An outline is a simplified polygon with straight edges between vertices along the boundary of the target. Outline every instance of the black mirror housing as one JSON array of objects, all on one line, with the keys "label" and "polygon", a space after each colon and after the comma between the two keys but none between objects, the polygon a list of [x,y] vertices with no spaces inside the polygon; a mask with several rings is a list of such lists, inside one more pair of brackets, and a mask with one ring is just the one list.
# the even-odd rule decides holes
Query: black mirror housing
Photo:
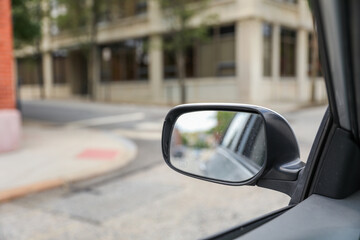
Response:
[{"label": "black mirror housing", "polygon": [[[189,176],[208,181],[229,185],[256,185],[280,191],[290,195],[292,194],[292,187],[297,181],[299,173],[304,167],[304,163],[300,161],[300,154],[298,144],[293,131],[287,121],[279,114],[269,109],[259,106],[240,104],[185,104],[172,108],[167,115],[164,122],[162,134],[162,151],[165,162],[174,170],[183,174]],[[263,118],[265,127],[267,148],[267,153],[265,165],[261,171],[249,180],[237,183],[205,178],[186,172],[180,170],[174,167],[170,162],[170,149],[171,137],[174,126],[178,118],[185,113],[195,112],[198,111],[224,111],[243,112],[259,114]]]}]

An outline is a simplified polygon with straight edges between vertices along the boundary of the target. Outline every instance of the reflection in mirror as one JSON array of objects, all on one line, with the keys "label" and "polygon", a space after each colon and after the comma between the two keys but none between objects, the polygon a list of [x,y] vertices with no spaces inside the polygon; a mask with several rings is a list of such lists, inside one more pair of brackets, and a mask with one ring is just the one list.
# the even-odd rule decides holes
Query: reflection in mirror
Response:
[{"label": "reflection in mirror", "polygon": [[199,111],[182,114],[177,120],[172,133],[170,152],[170,163],[177,169],[196,175],[222,181],[235,182],[240,182],[248,180],[255,176],[264,166],[266,157],[266,141],[264,123],[262,118],[259,114],[244,112],[218,111]]}]

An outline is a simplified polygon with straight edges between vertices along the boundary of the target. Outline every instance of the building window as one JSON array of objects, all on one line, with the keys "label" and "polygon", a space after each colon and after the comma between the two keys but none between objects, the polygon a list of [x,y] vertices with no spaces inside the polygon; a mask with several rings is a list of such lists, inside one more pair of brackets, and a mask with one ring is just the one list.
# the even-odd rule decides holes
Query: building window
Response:
[{"label": "building window", "polygon": [[284,2],[292,4],[297,4],[298,2],[298,0],[284,0]]},{"label": "building window", "polygon": [[36,55],[34,56],[21,58],[17,59],[17,67],[18,81],[20,85],[41,84],[42,84],[42,60],[40,55]]},{"label": "building window", "polygon": [[[177,77],[176,55],[174,51],[170,49],[173,41],[172,36],[168,35],[163,38],[163,44],[164,48],[163,53],[164,75],[165,79],[172,79]],[[194,46],[190,46],[186,49],[185,54],[185,76],[188,77],[195,77],[194,72]]]},{"label": "building window", "polygon": [[[313,35],[311,32],[308,36],[308,76],[310,76],[312,75],[312,71],[313,55]],[[317,55],[317,60],[314,61],[317,61],[316,68],[316,74],[318,77],[322,76],[321,65],[320,60],[318,54]]]},{"label": "building window", "polygon": [[66,76],[66,72],[67,68],[66,65],[68,53],[67,50],[60,50],[55,52],[54,52],[52,58],[53,56],[53,79],[55,84],[59,84],[66,83],[67,81]]},{"label": "building window", "polygon": [[[213,28],[215,27],[209,28],[208,35],[208,39],[201,43],[193,43],[195,44],[186,50],[185,62],[186,70],[186,77],[210,77],[235,76],[235,26],[232,24]],[[176,78],[177,74],[175,53],[166,49],[166,45],[171,45],[171,36],[166,36],[164,39],[164,74],[165,78]]]},{"label": "building window", "polygon": [[120,18],[122,18],[134,16],[143,14],[147,12],[147,1],[145,0],[118,0],[119,8],[119,13],[118,11],[119,17]]},{"label": "building window", "polygon": [[[75,28],[82,28],[90,25],[91,23],[88,11],[84,10],[88,7],[89,0],[66,1],[50,0],[51,31],[52,35],[57,35],[62,31]],[[100,24],[105,23],[124,18],[132,17],[146,14],[148,9],[148,0],[107,0],[103,1],[97,0],[93,0],[96,5],[96,13],[95,11],[96,22]]]},{"label": "building window", "polygon": [[167,46],[171,46],[171,37],[169,36],[165,36],[163,39],[163,47],[164,45],[163,54],[163,72],[165,79],[169,79],[176,78],[177,76],[176,57],[175,52],[167,48]]},{"label": "building window", "polygon": [[263,26],[263,75],[266,76],[271,76],[272,74],[272,34],[273,30],[272,29],[272,25],[268,23],[264,23]]},{"label": "building window", "polygon": [[147,11],[147,0],[139,0],[135,1],[135,14],[137,15],[141,15],[146,13]]},{"label": "building window", "polygon": [[298,0],[273,0],[281,3],[292,4],[297,4],[298,2]]},{"label": "building window", "polygon": [[148,42],[147,38],[143,38],[139,39],[130,39],[119,43],[113,44],[105,45],[101,47],[101,80],[106,82],[107,81],[123,81],[144,80],[148,80],[148,59],[147,42]]},{"label": "building window", "polygon": [[104,1],[99,4],[98,22],[107,22],[118,19],[146,14],[148,6],[147,1],[148,0],[117,0],[113,1]]},{"label": "building window", "polygon": [[196,45],[195,55],[196,57],[196,77],[212,77],[235,76],[235,25],[233,24],[218,27],[214,27],[209,29],[209,40],[203,43]]},{"label": "building window", "polygon": [[297,35],[295,30],[290,29],[283,27],[281,29],[281,40],[280,61],[280,75],[284,77],[291,77],[296,75],[296,39]]}]

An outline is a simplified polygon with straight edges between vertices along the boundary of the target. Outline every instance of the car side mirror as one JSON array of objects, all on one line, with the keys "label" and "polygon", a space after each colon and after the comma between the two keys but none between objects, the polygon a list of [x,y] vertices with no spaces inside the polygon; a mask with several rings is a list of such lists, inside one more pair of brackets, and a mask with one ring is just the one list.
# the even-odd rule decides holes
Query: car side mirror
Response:
[{"label": "car side mirror", "polygon": [[299,148],[293,132],[287,121],[279,114],[268,109],[257,106],[234,104],[185,104],[174,108],[166,115],[162,135],[162,150],[165,161],[172,169],[185,175],[213,182],[230,185],[258,185],[291,194],[291,187],[296,182],[299,173],[305,164],[300,161]]}]

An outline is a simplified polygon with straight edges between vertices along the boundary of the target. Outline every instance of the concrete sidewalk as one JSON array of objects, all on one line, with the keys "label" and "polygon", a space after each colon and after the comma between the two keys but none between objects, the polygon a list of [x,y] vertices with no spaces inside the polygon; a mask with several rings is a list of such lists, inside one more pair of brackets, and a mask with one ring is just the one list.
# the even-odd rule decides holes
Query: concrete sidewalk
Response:
[{"label": "concrete sidewalk", "polygon": [[116,137],[105,132],[97,130],[75,128],[57,127],[49,125],[26,121],[23,125],[23,138],[20,148],[14,151],[0,154],[0,202],[5,201],[31,193],[41,191],[70,183],[76,181],[91,178],[119,168],[125,165],[135,157],[137,150],[135,145],[131,142],[123,138]]}]

